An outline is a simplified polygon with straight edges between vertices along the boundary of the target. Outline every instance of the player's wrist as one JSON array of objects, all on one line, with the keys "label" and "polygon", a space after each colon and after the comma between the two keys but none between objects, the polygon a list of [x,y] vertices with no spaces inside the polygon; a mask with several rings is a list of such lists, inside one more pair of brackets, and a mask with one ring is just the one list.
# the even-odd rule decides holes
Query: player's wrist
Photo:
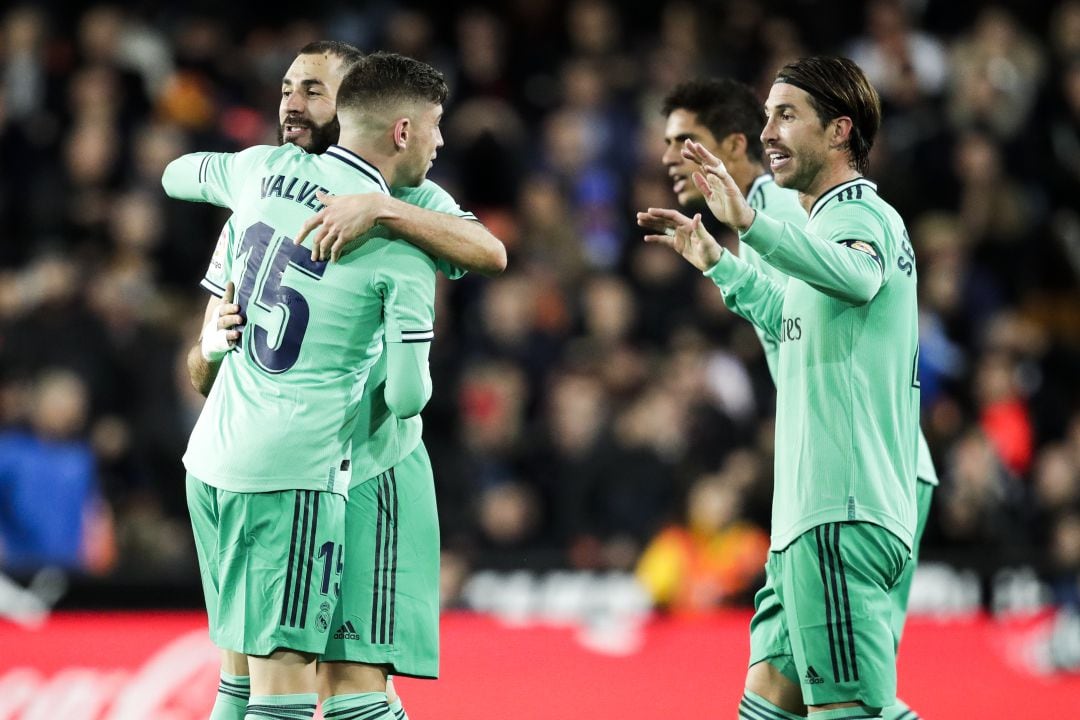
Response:
[{"label": "player's wrist", "polygon": [[218,317],[214,316],[204,327],[200,336],[199,346],[201,355],[206,362],[215,364],[221,362],[227,353],[233,349],[233,343],[227,338],[227,331],[218,327]]},{"label": "player's wrist", "polygon": [[757,210],[753,208],[748,207],[734,225],[734,229],[741,235],[749,231],[757,217]]}]

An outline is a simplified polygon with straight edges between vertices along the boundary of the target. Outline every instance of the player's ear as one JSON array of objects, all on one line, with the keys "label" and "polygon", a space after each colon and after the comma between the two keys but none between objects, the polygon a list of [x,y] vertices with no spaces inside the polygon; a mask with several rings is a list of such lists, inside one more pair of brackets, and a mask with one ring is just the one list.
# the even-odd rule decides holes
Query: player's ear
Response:
[{"label": "player's ear", "polygon": [[840,116],[832,121],[833,124],[831,138],[834,147],[840,147],[847,143],[851,135],[853,128],[853,123],[850,117],[844,116]]},{"label": "player's ear", "polygon": [[411,129],[411,124],[408,117],[402,117],[395,122],[393,129],[393,136],[395,148],[402,151],[406,149]]},{"label": "player's ear", "polygon": [[735,157],[745,152],[747,145],[747,139],[745,134],[741,133],[729,133],[720,144],[720,148],[723,154],[729,157]]}]

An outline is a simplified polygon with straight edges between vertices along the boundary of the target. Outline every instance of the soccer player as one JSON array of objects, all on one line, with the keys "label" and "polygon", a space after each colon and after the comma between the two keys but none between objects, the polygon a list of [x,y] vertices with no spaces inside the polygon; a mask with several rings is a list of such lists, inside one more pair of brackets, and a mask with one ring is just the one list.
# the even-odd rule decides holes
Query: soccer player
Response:
[{"label": "soccer player", "polygon": [[[386,359],[384,354],[371,370],[361,401],[353,444],[352,471],[354,477],[346,510],[345,572],[342,582],[342,594],[319,675],[326,693],[336,695],[387,691],[395,716],[404,717],[404,712],[385,671],[431,678],[437,675],[439,543],[433,477],[421,439],[421,418],[398,419],[385,404]],[[321,243],[320,256],[338,260],[346,239],[358,237],[377,221],[391,233],[421,247],[436,257],[437,266],[447,277],[460,278],[462,269],[493,275],[505,269],[506,255],[502,244],[436,184],[427,179],[419,188],[391,188],[394,198],[377,193],[328,197],[316,194],[328,206],[306,219],[295,240],[299,241],[318,224],[326,221],[313,238],[313,250]],[[319,154],[338,138],[334,100],[345,69],[363,55],[350,44],[324,40],[303,47],[283,78],[279,139]],[[403,585],[395,581],[393,642],[377,642],[359,632],[356,611],[346,613],[348,608],[371,609],[380,589],[386,601],[389,588],[379,588],[373,573],[353,571],[373,561],[375,539],[392,505],[381,506],[365,497],[383,485],[382,475],[393,470],[393,488],[411,502],[398,504],[397,517],[400,541],[397,557],[381,555],[383,562],[396,561],[396,576],[423,583],[405,593]],[[208,305],[205,331],[187,358],[193,383],[204,395],[208,393],[222,358],[240,334],[235,328],[242,321],[226,281],[216,275],[213,263],[204,284],[214,295]],[[222,674],[211,720],[242,720],[249,690],[246,656],[223,649]],[[222,232],[225,243],[232,234],[232,219]]]},{"label": "soccer player", "polygon": [[[664,100],[662,112],[666,118],[664,162],[680,205],[693,211],[707,210],[703,195],[691,178],[698,164],[682,156],[683,143],[688,139],[698,143],[720,159],[752,208],[774,219],[804,227],[808,218],[795,190],[780,187],[762,167],[763,149],[759,136],[765,120],[761,106],[750,87],[730,79],[693,80],[679,85]],[[893,630],[899,640],[905,622],[908,602],[921,539],[928,517],[933,492],[938,480],[925,438],[920,430],[917,469],[918,521],[912,556],[900,581],[890,593],[894,608]],[[738,251],[740,259],[785,286],[788,278],[768,263],[749,245],[742,244]],[[780,343],[760,327],[754,326],[764,348],[767,363],[775,384]],[[918,716],[904,703],[899,700],[883,712],[884,720],[918,720]],[[764,600],[772,594],[767,591],[760,599]],[[711,215],[703,216],[703,222],[708,222]]]},{"label": "soccer player", "polygon": [[869,151],[880,122],[880,100],[860,69],[847,59],[818,57],[799,60],[781,69],[770,91],[761,139],[777,184],[796,190],[808,217],[805,229],[753,209],[722,160],[696,141],[686,140],[682,153],[699,166],[692,178],[715,217],[739,232],[740,241],[789,278],[781,285],[725,250],[702,226],[700,213],[690,218],[674,210],[650,209],[638,221],[655,232],[645,239],[673,247],[720,286],[726,304],[780,342],[777,372],[776,464],[771,551],[751,626],[751,659],[739,717],[760,719],[797,718],[806,709],[814,720],[881,717],[881,710],[895,701],[896,642],[890,593],[905,572],[916,528],[915,478],[918,435],[916,265],[902,220],[865,177]]},{"label": "soccer player", "polygon": [[[237,352],[226,354],[183,459],[189,471],[188,494],[213,638],[217,645],[247,655],[252,689],[245,718],[301,718],[313,716],[316,700],[315,659],[325,648],[337,602],[343,558],[344,502],[351,474],[353,429],[366,376],[386,342],[386,404],[397,417],[415,417],[431,395],[426,356],[433,333],[435,263],[425,252],[372,231],[359,248],[336,264],[311,261],[309,250],[295,246],[280,228],[294,228],[319,207],[315,192],[381,192],[421,184],[443,140],[438,127],[447,90],[443,76],[428,65],[404,57],[378,53],[353,65],[339,88],[340,142],[318,157],[292,146],[252,148],[239,154],[191,154],[169,164],[162,181],[170,196],[230,206],[241,231],[221,255],[223,275],[237,286],[237,303],[246,315]],[[327,715],[392,718],[384,693],[333,695],[323,705]]]}]

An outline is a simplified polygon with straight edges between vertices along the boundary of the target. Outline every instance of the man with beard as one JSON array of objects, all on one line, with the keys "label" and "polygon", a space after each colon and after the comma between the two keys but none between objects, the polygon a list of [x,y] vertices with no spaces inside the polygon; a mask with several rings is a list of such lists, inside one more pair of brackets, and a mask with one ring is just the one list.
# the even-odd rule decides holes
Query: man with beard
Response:
[{"label": "man with beard", "polygon": [[[390,411],[385,400],[387,370],[385,353],[372,369],[360,403],[351,463],[354,480],[346,510],[345,574],[342,581],[342,596],[331,624],[327,651],[318,670],[327,695],[389,691],[392,711],[401,719],[405,714],[387,679],[388,672],[428,677],[437,675],[439,538],[432,473],[421,438],[421,418],[399,418]],[[343,242],[361,236],[377,222],[392,236],[399,236],[428,251],[447,277],[461,277],[463,268],[489,274],[501,272],[507,262],[503,245],[437,185],[426,180],[417,188],[392,188],[393,197],[378,193],[317,198],[327,205],[303,224],[308,229],[326,220],[313,242],[312,258],[340,257]],[[283,77],[278,139],[319,154],[337,140],[339,127],[334,99],[346,69],[362,57],[361,51],[344,43],[323,40],[303,47]],[[225,229],[203,285],[215,295],[209,302],[201,341],[189,352],[188,365],[194,386],[208,394],[222,360],[240,337],[243,319],[218,260],[233,239],[232,219]],[[430,579],[413,593],[390,592],[390,584],[374,586],[375,573],[359,570],[373,562],[378,533],[393,506],[384,501],[400,496],[409,500],[398,504],[396,522],[400,537],[395,569],[399,576]],[[212,720],[241,720],[249,693],[248,664],[244,654],[222,650],[222,675]],[[393,600],[394,617],[370,618],[373,594],[382,592],[381,601]],[[375,621],[394,621],[394,633],[374,637],[366,631]],[[307,231],[295,234],[299,242]]]},{"label": "man with beard", "polygon": [[[682,148],[686,140],[697,142],[722,161],[732,179],[742,192],[751,208],[771,218],[804,227],[808,219],[795,190],[782,187],[764,169],[760,130],[765,125],[765,115],[751,88],[729,78],[687,81],[675,88],[664,100],[662,112],[666,118],[664,162],[679,203],[684,208],[698,213],[707,209],[704,197],[692,179],[697,163],[682,156]],[[902,633],[921,539],[927,522],[933,491],[939,482],[925,437],[920,430],[917,467],[918,522],[912,556],[900,581],[890,592],[893,607],[892,628],[898,641]],[[739,258],[780,285],[786,285],[788,277],[766,262],[748,243],[738,247]],[[762,342],[771,376],[776,384],[780,342],[756,324],[755,330]],[[884,720],[918,720],[918,716],[902,700],[883,710]],[[757,608],[775,601],[773,593],[767,589],[755,597]],[[702,218],[707,227],[716,222],[711,214]]]},{"label": "man with beard", "polygon": [[777,220],[752,207],[723,161],[701,143],[686,139],[682,154],[696,165],[692,178],[712,213],[788,279],[780,284],[727,251],[703,228],[699,213],[691,219],[677,211],[651,208],[637,220],[653,232],[644,239],[672,247],[717,284],[727,305],[778,341],[775,486],[766,585],[757,597],[751,628],[751,658],[739,717],[772,720],[809,716],[817,720],[876,718],[895,701],[897,637],[890,594],[904,575],[915,537],[919,394],[917,373],[918,337],[914,257],[903,221],[863,176],[881,117],[879,96],[854,62],[818,56],[791,63],[779,71],[765,106],[767,119],[760,136],[777,184],[797,191],[809,218],[805,225]]}]

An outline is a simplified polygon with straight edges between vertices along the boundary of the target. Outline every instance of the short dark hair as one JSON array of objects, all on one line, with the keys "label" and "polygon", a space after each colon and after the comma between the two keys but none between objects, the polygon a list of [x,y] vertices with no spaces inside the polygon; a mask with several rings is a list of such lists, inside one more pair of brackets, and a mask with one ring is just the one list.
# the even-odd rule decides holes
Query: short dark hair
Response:
[{"label": "short dark hair", "polygon": [[343,67],[347,69],[364,57],[364,53],[358,48],[348,43],[334,40],[321,40],[308,43],[299,50],[298,55],[319,54],[328,54],[340,57]]},{"label": "short dark hair", "polygon": [[852,168],[865,175],[869,168],[869,154],[881,122],[882,113],[879,95],[859,66],[850,59],[841,57],[817,56],[797,60],[784,66],[777,74],[774,83],[787,83],[804,90],[810,97],[811,104],[823,125],[838,117],[850,117],[852,128],[847,145]]},{"label": "short dark hair", "polygon": [[676,110],[681,109],[695,113],[698,122],[705,126],[719,142],[732,133],[742,133],[747,138],[747,156],[760,161],[763,154],[763,147],[760,138],[765,119],[761,101],[750,87],[733,79],[724,78],[692,79],[679,85],[663,100],[662,115],[666,117]]},{"label": "short dark hair", "polygon": [[443,74],[429,64],[395,53],[377,52],[368,55],[351,67],[342,82],[337,95],[337,105],[339,110],[370,108],[401,101],[426,101],[435,104],[443,104],[448,96],[448,87]]}]

